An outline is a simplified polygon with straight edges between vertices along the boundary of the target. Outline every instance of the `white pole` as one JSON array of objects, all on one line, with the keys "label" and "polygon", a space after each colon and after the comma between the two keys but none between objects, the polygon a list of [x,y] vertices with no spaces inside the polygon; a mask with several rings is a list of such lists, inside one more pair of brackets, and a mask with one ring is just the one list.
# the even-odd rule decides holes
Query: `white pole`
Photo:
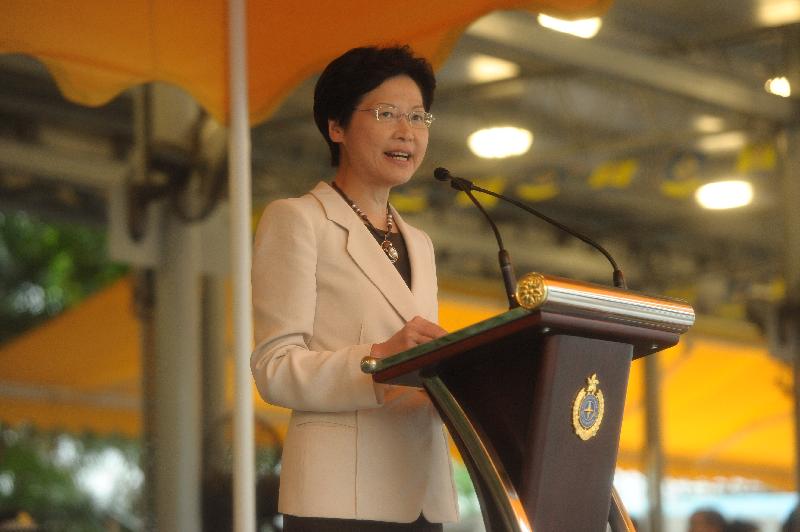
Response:
[{"label": "white pole", "polygon": [[255,532],[254,416],[249,359],[252,343],[252,317],[250,299],[251,230],[251,189],[249,121],[246,44],[246,0],[229,0],[229,96],[230,100],[229,147],[229,190],[231,229],[231,270],[233,290],[233,322],[235,369],[235,397],[233,425],[233,463],[234,531],[239,532]]}]

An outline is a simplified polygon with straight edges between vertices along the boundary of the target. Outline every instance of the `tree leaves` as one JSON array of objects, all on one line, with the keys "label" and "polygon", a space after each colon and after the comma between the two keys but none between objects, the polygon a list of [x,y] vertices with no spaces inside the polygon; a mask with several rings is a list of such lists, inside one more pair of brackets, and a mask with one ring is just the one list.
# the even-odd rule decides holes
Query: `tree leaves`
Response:
[{"label": "tree leaves", "polygon": [[124,274],[128,267],[113,263],[107,258],[105,233],[100,229],[64,223],[46,223],[21,211],[5,212],[0,211],[0,344],[56,315]]}]

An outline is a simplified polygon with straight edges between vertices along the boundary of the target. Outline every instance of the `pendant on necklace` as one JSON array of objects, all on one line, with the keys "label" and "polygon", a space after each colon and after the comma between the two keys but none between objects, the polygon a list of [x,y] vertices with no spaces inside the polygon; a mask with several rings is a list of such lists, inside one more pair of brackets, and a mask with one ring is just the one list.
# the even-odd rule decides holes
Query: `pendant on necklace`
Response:
[{"label": "pendant on necklace", "polygon": [[397,250],[393,245],[392,242],[387,239],[382,242],[381,247],[389,259],[392,264],[396,263],[399,257],[399,254]]}]

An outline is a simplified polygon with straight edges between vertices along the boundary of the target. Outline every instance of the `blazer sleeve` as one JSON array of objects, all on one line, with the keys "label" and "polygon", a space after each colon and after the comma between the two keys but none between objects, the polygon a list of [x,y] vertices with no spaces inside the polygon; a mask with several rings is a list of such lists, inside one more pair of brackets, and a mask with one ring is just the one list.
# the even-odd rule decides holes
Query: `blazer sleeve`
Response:
[{"label": "blazer sleeve", "polygon": [[252,272],[255,349],[251,356],[251,370],[260,395],[269,403],[297,410],[321,412],[340,412],[379,407],[383,400],[383,388],[360,370],[360,360],[370,352],[372,344],[353,345],[330,351],[314,351],[309,348],[314,328],[317,291],[316,276],[317,254],[320,225],[327,222],[321,212],[313,212],[317,205],[311,205],[307,197],[274,202],[268,206],[262,217],[255,237]]}]

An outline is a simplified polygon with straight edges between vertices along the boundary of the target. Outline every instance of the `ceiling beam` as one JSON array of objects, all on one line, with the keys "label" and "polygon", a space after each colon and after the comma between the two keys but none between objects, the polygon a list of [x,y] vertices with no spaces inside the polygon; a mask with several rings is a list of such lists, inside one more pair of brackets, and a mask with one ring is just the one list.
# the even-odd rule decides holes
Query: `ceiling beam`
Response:
[{"label": "ceiling beam", "polygon": [[44,176],[48,178],[63,180],[73,184],[98,188],[107,188],[114,184],[123,182],[130,173],[131,167],[128,163],[90,155],[71,152],[61,152],[38,145],[22,143],[6,139],[0,139],[0,168],[7,171]]},{"label": "ceiling beam", "polygon": [[769,94],[755,84],[751,84],[739,78],[718,73],[711,73],[692,65],[636,50],[623,49],[597,41],[585,40],[545,29],[538,25],[532,15],[525,13],[495,13],[477,21],[468,30],[466,36],[475,39],[483,39],[496,50],[496,43],[506,46],[512,55],[517,56],[522,52],[546,59],[562,66],[572,66],[615,77],[751,115],[783,123],[795,121],[800,114],[797,105],[794,101]]}]

